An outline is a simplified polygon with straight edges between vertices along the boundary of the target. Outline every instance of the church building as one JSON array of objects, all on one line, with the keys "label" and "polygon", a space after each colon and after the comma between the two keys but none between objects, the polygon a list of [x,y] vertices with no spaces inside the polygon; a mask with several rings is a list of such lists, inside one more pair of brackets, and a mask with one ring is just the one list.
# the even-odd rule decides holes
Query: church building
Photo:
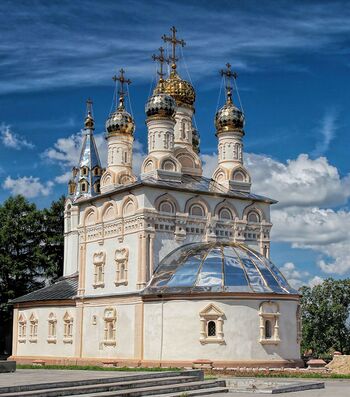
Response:
[{"label": "church building", "polygon": [[20,363],[30,363],[41,360],[47,364],[100,364],[123,366],[192,366],[199,360],[212,363],[213,367],[290,367],[303,365],[300,359],[301,328],[299,296],[270,260],[270,205],[277,202],[251,192],[251,178],[244,164],[243,138],[245,117],[236,100],[236,76],[228,63],[222,73],[226,91],[226,101],[214,116],[218,153],[217,166],[211,178],[203,177],[199,150],[199,136],[194,123],[196,93],[192,84],[181,77],[177,68],[177,49],[186,43],[176,37],[176,28],[171,28],[171,35],[161,37],[171,50],[169,56],[170,72],[165,74],[162,67],[166,59],[162,46],[154,59],[160,63],[157,85],[144,106],[148,133],[148,150],[138,176],[133,169],[134,118],[126,105],[128,80],[123,69],[114,79],[117,87],[116,107],[106,120],[107,168],[102,168],[94,136],[94,119],[90,100],[85,121],[81,153],[69,183],[64,218],[64,275],[53,284],[14,300],[13,351],[11,358]]}]

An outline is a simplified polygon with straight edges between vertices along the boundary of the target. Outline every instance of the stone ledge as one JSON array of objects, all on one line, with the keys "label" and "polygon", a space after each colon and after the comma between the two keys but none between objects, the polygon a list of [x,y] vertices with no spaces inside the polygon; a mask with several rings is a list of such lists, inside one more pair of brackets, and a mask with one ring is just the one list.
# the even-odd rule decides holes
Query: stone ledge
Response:
[{"label": "stone ledge", "polygon": [[6,361],[0,360],[0,373],[6,373],[15,372],[16,370],[16,362],[14,361]]}]

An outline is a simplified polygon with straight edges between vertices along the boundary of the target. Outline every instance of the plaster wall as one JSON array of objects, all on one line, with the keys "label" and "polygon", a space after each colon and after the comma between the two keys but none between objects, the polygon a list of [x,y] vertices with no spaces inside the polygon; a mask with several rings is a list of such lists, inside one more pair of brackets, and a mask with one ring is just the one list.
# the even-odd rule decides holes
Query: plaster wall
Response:
[{"label": "plaster wall", "polygon": [[[206,300],[178,300],[159,302],[147,302],[144,309],[145,315],[144,338],[144,360],[189,360],[206,359],[218,361],[272,360],[287,359],[299,359],[299,345],[297,341],[297,328],[296,319],[297,301],[277,301],[280,307],[280,342],[276,345],[264,345],[259,342],[260,323],[259,312],[259,306],[262,300],[234,300],[230,299],[224,300]],[[215,304],[225,314],[223,328],[225,344],[211,343],[202,345],[200,341],[200,312],[211,303]]]}]

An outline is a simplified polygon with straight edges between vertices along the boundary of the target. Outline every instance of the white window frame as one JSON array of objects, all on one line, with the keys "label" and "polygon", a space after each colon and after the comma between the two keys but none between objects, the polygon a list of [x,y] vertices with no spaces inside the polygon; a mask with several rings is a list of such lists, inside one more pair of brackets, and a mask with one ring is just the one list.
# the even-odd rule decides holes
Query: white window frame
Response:
[{"label": "white window frame", "polygon": [[67,311],[63,317],[64,329],[64,335],[63,342],[66,343],[73,343],[73,318]]},{"label": "white window frame", "polygon": [[117,286],[124,285],[128,285],[128,266],[129,252],[128,248],[123,248],[121,249],[117,249],[115,252],[115,279],[114,284]]},{"label": "white window frame", "polygon": [[[116,319],[117,321],[116,313],[116,309],[114,308],[106,308],[104,312],[104,337],[103,344],[106,346],[116,346]],[[112,335],[110,335],[110,331],[112,331]]]},{"label": "white window frame", "polygon": [[[199,313],[200,317],[200,340],[199,338],[201,344],[208,344],[212,343],[221,344],[225,344],[223,329],[224,317],[224,313],[217,306],[213,304],[209,304]],[[214,321],[216,328],[216,332],[215,336],[208,336],[208,325],[210,321]]]},{"label": "white window frame", "polygon": [[49,343],[53,343],[53,344],[57,343],[57,320],[56,316],[52,313],[50,313],[48,319],[48,333],[47,342]]},{"label": "white window frame", "polygon": [[21,343],[26,343],[27,325],[27,320],[25,315],[23,314],[25,313],[21,313],[18,318],[18,342]]},{"label": "white window frame", "polygon": [[33,313],[32,313],[29,320],[30,326],[29,342],[31,343],[35,343],[37,342],[38,334],[38,320],[37,316]]},{"label": "white window frame", "polygon": [[[259,314],[260,320],[260,336],[259,343],[264,344],[276,345],[280,343],[279,326],[279,320],[280,316],[279,307],[278,303],[270,301],[265,301],[260,304]],[[271,327],[271,337],[267,338],[266,335],[266,321],[270,321]]]},{"label": "white window frame", "polygon": [[104,272],[106,257],[105,251],[102,251],[94,253],[93,257],[94,271],[94,281],[93,286],[95,289],[98,288],[103,288],[105,287],[104,276]]}]

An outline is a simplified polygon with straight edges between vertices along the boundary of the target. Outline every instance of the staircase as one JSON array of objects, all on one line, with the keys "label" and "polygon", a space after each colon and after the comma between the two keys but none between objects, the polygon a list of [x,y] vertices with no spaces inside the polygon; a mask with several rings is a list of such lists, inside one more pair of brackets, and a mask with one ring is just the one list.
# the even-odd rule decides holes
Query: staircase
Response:
[{"label": "staircase", "polygon": [[213,380],[203,381],[203,372],[198,370],[187,370],[189,371],[147,372],[131,374],[125,374],[120,373],[116,376],[108,378],[103,378],[74,381],[62,381],[51,383],[45,383],[5,387],[0,387],[0,397],[55,397],[59,396],[102,397],[122,396],[127,397],[152,396],[164,397],[187,396],[200,396],[217,393],[229,392],[225,385],[225,381]]}]

